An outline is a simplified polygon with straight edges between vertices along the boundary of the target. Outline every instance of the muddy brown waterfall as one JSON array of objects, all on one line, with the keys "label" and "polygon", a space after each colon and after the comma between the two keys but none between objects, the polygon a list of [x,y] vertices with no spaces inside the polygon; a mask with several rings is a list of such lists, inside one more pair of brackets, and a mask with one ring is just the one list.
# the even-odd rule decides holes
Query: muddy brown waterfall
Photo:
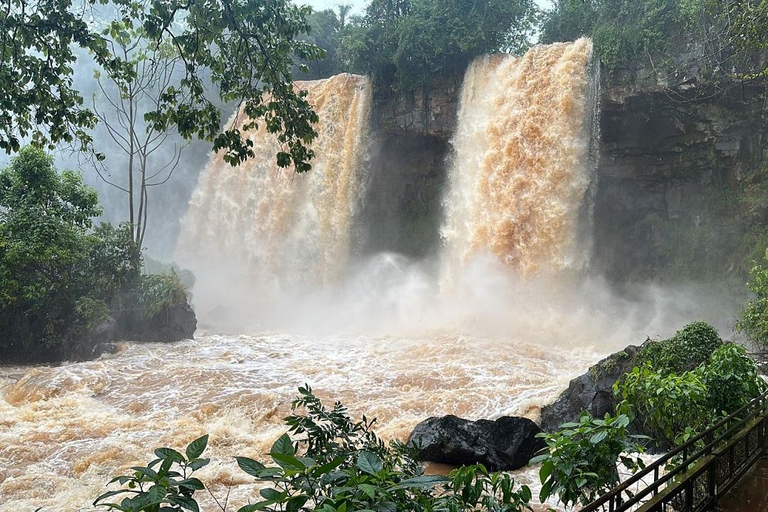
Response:
[{"label": "muddy brown waterfall", "polygon": [[[368,129],[370,86],[366,77],[343,74],[324,80],[297,83],[297,87],[308,90],[308,99],[321,119],[316,127],[318,137],[311,146],[316,155],[310,172],[298,174],[291,168],[282,169],[276,166],[275,154],[283,149],[277,139],[263,128],[249,134],[255,157],[235,168],[224,162],[221,154],[214,155],[201,177],[185,217],[176,253],[179,260],[191,268],[200,278],[200,297],[214,305],[234,296],[251,296],[255,290],[272,300],[303,286],[320,286],[335,282],[345,269],[349,253],[351,222],[361,203],[362,163]],[[229,122],[238,124],[236,117]]]},{"label": "muddy brown waterfall", "polygon": [[583,257],[577,241],[579,213],[591,180],[595,162],[590,160],[590,147],[596,98],[592,91],[595,81],[589,65],[592,51],[592,41],[583,38],[577,42],[535,47],[522,57],[498,55],[478,58],[468,70],[463,84],[457,131],[454,137],[455,157],[449,177],[450,189],[445,201],[447,219],[443,231],[448,257],[461,267],[474,256],[484,251],[490,252],[501,262],[524,275],[542,270],[550,271],[581,266]]}]

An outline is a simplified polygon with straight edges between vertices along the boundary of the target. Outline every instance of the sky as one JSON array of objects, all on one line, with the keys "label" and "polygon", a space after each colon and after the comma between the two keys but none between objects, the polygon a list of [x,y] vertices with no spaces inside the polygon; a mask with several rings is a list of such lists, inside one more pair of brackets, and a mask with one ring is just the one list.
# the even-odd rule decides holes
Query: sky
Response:
[{"label": "sky", "polygon": [[[333,8],[340,4],[349,4],[353,6],[352,10],[353,14],[363,14],[367,0],[295,0],[296,3],[309,5],[318,10]],[[550,8],[552,4],[552,0],[535,0],[539,7],[544,8]]]}]

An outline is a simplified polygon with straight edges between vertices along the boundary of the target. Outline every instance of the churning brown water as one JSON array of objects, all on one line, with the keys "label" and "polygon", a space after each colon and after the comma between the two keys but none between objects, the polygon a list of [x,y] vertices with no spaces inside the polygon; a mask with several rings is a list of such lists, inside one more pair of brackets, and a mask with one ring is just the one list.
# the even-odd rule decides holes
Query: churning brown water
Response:
[{"label": "churning brown water", "polygon": [[538,405],[555,397],[571,375],[596,357],[589,349],[542,348],[536,344],[452,334],[435,334],[421,338],[344,336],[314,337],[266,334],[257,336],[200,336],[195,341],[172,344],[126,344],[122,352],[95,361],[50,368],[7,368],[0,371],[3,399],[0,403],[0,510],[6,512],[36,509],[69,511],[87,508],[109,479],[134,464],[150,461],[154,446],[179,446],[209,432],[212,463],[200,476],[222,497],[233,482],[231,501],[234,506],[258,495],[233,462],[235,454],[261,458],[274,440],[285,430],[281,421],[298,386],[308,381],[323,399],[341,399],[355,414],[379,417],[379,432],[387,438],[405,438],[415,424],[429,416],[450,413],[475,418],[514,414],[536,417]]},{"label": "churning brown water", "polygon": [[[91,362],[34,368],[0,368],[0,512],[44,509],[58,511],[86,510],[112,477],[152,458],[152,448],[168,445],[178,448],[208,432],[213,462],[200,476],[222,498],[231,486],[230,511],[258,496],[253,485],[233,464],[236,454],[261,458],[284,429],[282,421],[298,386],[309,382],[323,399],[341,399],[355,416],[377,417],[383,437],[404,439],[418,422],[432,415],[454,414],[473,419],[510,414],[536,418],[541,405],[554,399],[570,380],[609,349],[662,332],[672,308],[660,302],[638,312],[609,294],[601,283],[570,272],[578,212],[588,185],[587,144],[589,41],[535,48],[523,58],[499,57],[480,59],[468,71],[463,92],[444,231],[453,287],[445,287],[429,266],[389,253],[350,263],[351,226],[359,209],[370,93],[366,79],[348,74],[304,84],[321,118],[313,171],[301,176],[273,165],[277,142],[263,131],[251,135],[257,158],[235,169],[214,156],[201,178],[182,227],[178,256],[198,274],[193,298],[204,321],[213,316],[238,320],[243,335],[199,334],[195,341],[167,345],[125,343],[120,352]],[[216,312],[217,306],[235,301],[240,309]],[[518,475],[530,484],[536,478],[530,470]]]}]

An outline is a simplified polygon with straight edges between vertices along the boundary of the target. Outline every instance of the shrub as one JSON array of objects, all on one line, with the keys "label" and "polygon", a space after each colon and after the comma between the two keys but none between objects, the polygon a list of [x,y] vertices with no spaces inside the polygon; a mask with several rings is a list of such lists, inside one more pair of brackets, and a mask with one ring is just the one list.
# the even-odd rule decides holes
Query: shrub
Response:
[{"label": "shrub", "polygon": [[693,370],[678,374],[656,369],[647,361],[640,367],[636,367],[621,380],[616,383],[614,389],[623,401],[617,408],[623,412],[634,411],[641,430],[670,445],[679,445],[694,435],[707,429],[720,419],[737,411],[766,389],[766,384],[760,376],[756,362],[747,355],[744,347],[734,344],[725,344],[715,349],[707,361]]},{"label": "shrub", "polygon": [[685,326],[682,330],[678,331],[670,339],[651,343],[644,347],[638,356],[637,364],[640,368],[647,362],[652,368],[665,374],[673,373],[681,373],[695,368],[701,364],[707,362],[714,350],[720,347],[723,343],[716,330],[710,325],[701,321],[695,321]]},{"label": "shrub", "polygon": [[138,302],[146,319],[150,319],[171,307],[185,303],[187,298],[186,289],[174,270],[169,274],[154,274],[141,276],[138,289]]},{"label": "shrub", "polygon": [[557,432],[537,434],[544,439],[547,445],[540,454],[532,459],[531,463],[542,462],[539,474],[543,486],[539,497],[543,503],[549,496],[557,496],[562,503],[566,505],[581,503],[585,505],[614,486],[619,483],[619,463],[633,472],[644,467],[642,460],[638,457],[633,458],[621,454],[626,453],[643,452],[642,446],[637,441],[645,436],[631,435],[627,429],[631,419],[626,415],[611,416],[607,413],[603,419],[595,419],[588,412],[583,412],[578,423],[564,423]]},{"label": "shrub", "polygon": [[[299,388],[300,396],[292,403],[293,413],[285,420],[294,438],[285,433],[274,443],[269,454],[274,465],[268,466],[247,457],[236,457],[237,463],[243,471],[269,486],[260,490],[260,500],[240,508],[239,512],[267,511],[274,512],[295,512],[304,511],[343,512],[355,510],[374,510],[382,512],[443,510],[453,512],[483,510],[506,512],[529,510],[530,490],[525,485],[516,490],[514,480],[507,474],[490,473],[481,465],[456,469],[447,476],[424,476],[411,450],[401,443],[385,444],[372,430],[375,420],[352,421],[342,403],[336,402],[331,410],[327,410],[309,387]],[[145,467],[136,466],[132,475],[115,477],[112,481],[128,487],[108,492],[98,497],[94,504],[128,512],[199,510],[193,494],[206,486],[192,474],[210,461],[201,457],[208,438],[204,436],[188,445],[185,456],[170,448],[154,450],[157,458]],[[118,503],[109,503],[106,499],[125,493],[131,494]],[[305,408],[306,414],[296,412]]]},{"label": "shrub", "polygon": [[[755,263],[750,271],[750,279],[746,286],[755,296],[747,305],[741,313],[740,319],[737,324],[737,329],[747,335],[758,347],[764,351],[768,351],[768,266]],[[768,252],[764,260],[768,263]]]},{"label": "shrub", "polygon": [[686,427],[699,432],[708,426],[710,414],[706,407],[707,401],[707,388],[696,373],[688,372],[680,374],[671,373],[667,374],[660,370],[655,370],[647,361],[642,367],[636,367],[615,385],[615,391],[623,400],[617,409],[627,412],[632,411],[641,425],[641,430],[669,445],[675,445],[685,441]]},{"label": "shrub", "polygon": [[699,367],[695,372],[707,389],[707,410],[715,413],[713,418],[728,416],[748,404],[750,400],[758,396],[766,390],[766,383],[760,376],[759,369],[753,359],[747,355],[744,347],[733,343],[721,346],[713,352],[707,364]]}]

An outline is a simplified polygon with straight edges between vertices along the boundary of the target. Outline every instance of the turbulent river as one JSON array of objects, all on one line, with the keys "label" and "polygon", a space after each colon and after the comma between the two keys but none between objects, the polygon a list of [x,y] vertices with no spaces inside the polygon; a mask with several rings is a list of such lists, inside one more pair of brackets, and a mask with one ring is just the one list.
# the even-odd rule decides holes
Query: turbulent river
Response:
[{"label": "turbulent river", "polygon": [[549,346],[497,338],[435,333],[427,337],[306,336],[268,333],[247,336],[203,335],[192,341],[171,345],[125,344],[120,352],[92,362],[69,364],[54,368],[7,368],[0,370],[4,399],[0,403],[0,500],[1,511],[89,509],[90,502],[105,489],[106,482],[132,465],[150,461],[152,447],[180,446],[207,432],[211,435],[209,455],[214,461],[201,475],[219,497],[224,496],[230,483],[234,484],[230,500],[233,507],[257,496],[254,486],[236,466],[233,456],[242,455],[262,459],[273,441],[286,429],[282,423],[298,386],[308,381],[323,399],[341,399],[357,417],[362,414],[379,419],[378,432],[386,438],[405,438],[418,422],[430,416],[451,413],[474,419],[509,414],[537,417],[538,405],[554,398],[573,375],[597,357],[590,348]]}]

